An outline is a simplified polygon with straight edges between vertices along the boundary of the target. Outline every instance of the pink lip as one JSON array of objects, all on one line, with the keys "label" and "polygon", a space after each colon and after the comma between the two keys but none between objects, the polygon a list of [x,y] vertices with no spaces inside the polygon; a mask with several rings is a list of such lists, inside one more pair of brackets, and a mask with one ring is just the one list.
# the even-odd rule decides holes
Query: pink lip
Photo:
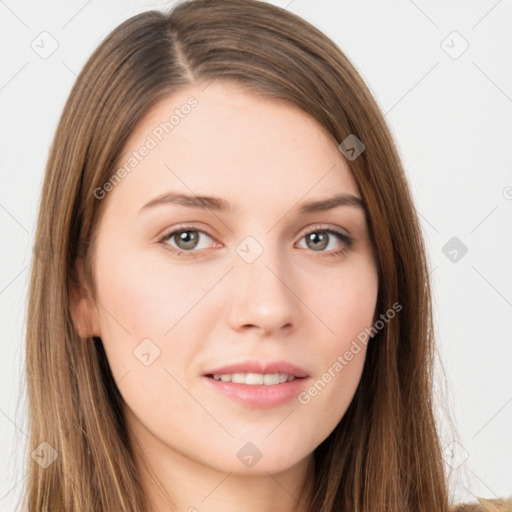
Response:
[{"label": "pink lip", "polygon": [[[204,381],[214,389],[240,404],[247,407],[265,409],[279,406],[296,397],[309,381],[309,374],[303,369],[285,361],[278,361],[265,363],[256,361],[249,361],[242,363],[232,364],[209,371],[203,375]],[[213,380],[213,375],[232,374],[234,373],[259,373],[264,374],[283,373],[295,376],[294,380],[279,384],[271,385],[251,385]]]},{"label": "pink lip", "polygon": [[285,361],[260,362],[258,361],[245,361],[247,362],[236,363],[221,367],[205,372],[204,375],[217,375],[237,373],[255,373],[266,374],[283,373],[297,377],[308,377],[309,375],[306,370]]},{"label": "pink lip", "polygon": [[297,397],[311,379],[307,378],[297,378],[291,381],[285,383],[273,385],[251,385],[218,381],[210,377],[202,376],[207,385],[211,385],[215,390],[225,395],[237,403],[247,407],[265,409],[279,406]]}]

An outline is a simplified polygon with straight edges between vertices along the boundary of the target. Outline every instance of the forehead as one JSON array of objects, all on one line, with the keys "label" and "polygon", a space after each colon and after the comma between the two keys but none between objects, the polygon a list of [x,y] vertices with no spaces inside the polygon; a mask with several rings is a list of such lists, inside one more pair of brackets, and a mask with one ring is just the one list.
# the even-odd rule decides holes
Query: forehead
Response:
[{"label": "forehead", "polygon": [[130,136],[118,162],[118,168],[123,166],[129,171],[115,191],[130,195],[138,206],[169,190],[190,194],[229,197],[230,203],[236,203],[236,197],[248,204],[277,197],[295,199],[331,196],[335,193],[359,194],[350,169],[331,136],[316,120],[294,105],[262,98],[232,83],[215,81],[207,86],[188,87],[162,100],[149,111]]}]

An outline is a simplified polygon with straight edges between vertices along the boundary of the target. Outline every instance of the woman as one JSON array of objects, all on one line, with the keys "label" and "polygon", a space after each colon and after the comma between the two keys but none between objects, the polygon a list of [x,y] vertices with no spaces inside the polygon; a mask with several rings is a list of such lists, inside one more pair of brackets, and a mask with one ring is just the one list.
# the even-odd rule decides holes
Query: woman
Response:
[{"label": "woman", "polygon": [[299,17],[261,1],[193,1],[180,3],[167,14],[151,11],[133,17],[114,30],[92,55],[76,81],[57,128],[46,171],[36,237],[47,248],[46,257],[34,260],[30,292],[26,354],[31,431],[29,476],[25,504],[26,510],[107,511],[220,510],[339,511],[448,511],[450,504],[432,404],[432,367],[434,352],[428,272],[419,224],[397,152],[380,111],[356,70],[330,39]]}]

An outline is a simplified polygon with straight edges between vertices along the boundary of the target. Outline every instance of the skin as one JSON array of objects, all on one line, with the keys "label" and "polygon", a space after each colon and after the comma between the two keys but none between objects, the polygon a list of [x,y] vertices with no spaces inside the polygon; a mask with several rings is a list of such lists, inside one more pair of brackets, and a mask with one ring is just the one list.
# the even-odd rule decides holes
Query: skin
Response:
[{"label": "skin", "polygon": [[[300,494],[303,483],[308,490],[313,476],[312,452],[329,435],[346,412],[360,379],[366,353],[365,346],[306,406],[294,399],[275,408],[259,409],[240,405],[206,385],[202,376],[209,369],[244,360],[287,360],[307,370],[312,385],[346,351],[360,332],[373,324],[379,280],[363,208],[347,206],[301,216],[297,212],[301,203],[345,193],[361,197],[347,162],[328,133],[313,119],[297,107],[260,98],[234,84],[216,81],[207,87],[190,87],[157,104],[132,134],[119,161],[124,162],[172,111],[194,96],[199,104],[104,198],[106,206],[97,228],[93,273],[98,290],[94,301],[82,296],[72,303],[74,318],[82,336],[101,336],[114,378],[125,401],[125,413],[130,437],[141,450],[136,462],[146,465],[158,484],[144,472],[143,479],[154,512],[173,510],[163,494],[171,495],[178,510],[208,512],[292,511],[305,510],[305,497]],[[222,197],[236,209],[236,213],[195,209],[170,203],[140,210],[149,201],[167,191]],[[191,244],[178,256],[167,247],[181,248],[177,236],[160,243],[159,236],[187,224],[200,231],[196,248]],[[330,233],[328,245],[308,243],[307,232],[321,233],[325,228],[337,228],[354,239],[350,247]],[[161,350],[159,356],[147,367],[133,353],[143,339],[149,339]],[[250,265],[237,252],[236,247],[250,235],[264,250]],[[236,454],[249,441],[263,454],[252,468],[246,467]],[[331,257],[327,255],[345,247],[347,252]]]}]

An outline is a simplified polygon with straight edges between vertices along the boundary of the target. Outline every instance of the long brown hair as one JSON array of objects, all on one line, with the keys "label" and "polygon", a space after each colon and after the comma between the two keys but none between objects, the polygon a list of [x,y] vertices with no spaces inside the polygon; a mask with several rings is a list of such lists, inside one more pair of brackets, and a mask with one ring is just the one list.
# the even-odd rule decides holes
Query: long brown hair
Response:
[{"label": "long brown hair", "polygon": [[[29,511],[103,512],[124,510],[145,512],[147,505],[122,414],[122,402],[99,338],[80,339],[69,310],[71,289],[78,281],[74,271],[77,258],[83,258],[90,290],[95,290],[90,260],[101,203],[92,192],[114,176],[124,144],[142,118],[158,101],[192,84],[207,84],[213,80],[231,80],[263,98],[288,102],[308,113],[326,129],[336,146],[353,134],[366,146],[360,156],[348,162],[363,199],[379,275],[377,316],[398,303],[403,307],[395,319],[387,323],[369,343],[361,381],[345,416],[315,452],[314,488],[309,512],[360,511],[385,511],[446,512],[450,506],[438,432],[433,411],[433,376],[434,348],[430,287],[424,242],[400,158],[379,108],[359,74],[336,44],[314,26],[284,9],[256,0],[194,0],[180,2],[167,12],[150,11],[131,17],[112,32],[93,53],[78,76],[63,111],[48,157],[35,237],[40,247],[33,262],[29,294],[26,357],[30,434],[27,458],[29,465],[24,507]],[[43,443],[48,443],[58,456],[45,468],[30,456]]]}]

